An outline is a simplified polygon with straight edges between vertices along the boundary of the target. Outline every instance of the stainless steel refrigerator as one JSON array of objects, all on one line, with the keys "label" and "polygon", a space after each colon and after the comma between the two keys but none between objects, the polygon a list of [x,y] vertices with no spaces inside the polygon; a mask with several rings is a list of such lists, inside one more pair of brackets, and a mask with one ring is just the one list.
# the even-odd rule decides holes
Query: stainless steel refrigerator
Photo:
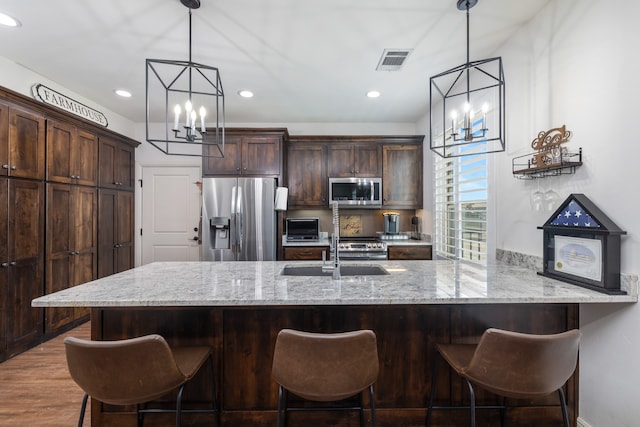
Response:
[{"label": "stainless steel refrigerator", "polygon": [[272,178],[204,178],[202,186],[203,199],[202,212],[202,244],[201,248],[203,261],[239,261],[276,260],[276,213],[274,206],[276,180]]}]

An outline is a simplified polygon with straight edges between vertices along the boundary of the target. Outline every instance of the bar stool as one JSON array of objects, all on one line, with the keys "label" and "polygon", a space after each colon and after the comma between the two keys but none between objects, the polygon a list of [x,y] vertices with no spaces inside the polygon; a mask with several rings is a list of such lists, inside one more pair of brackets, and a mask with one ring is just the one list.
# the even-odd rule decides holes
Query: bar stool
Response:
[{"label": "bar stool", "polygon": [[[442,357],[467,383],[470,394],[470,404],[471,426],[475,427],[475,400],[474,385],[504,398],[504,406],[479,406],[479,408],[489,408],[500,409],[504,425],[507,398],[516,398],[529,399],[543,397],[558,392],[565,427],[570,427],[567,412],[565,398],[562,388],[576,368],[580,336],[580,332],[576,329],[561,333],[548,335],[538,335],[513,332],[490,328],[485,331],[477,345],[451,344],[438,344],[436,348]],[[433,407],[433,401],[436,387],[437,359],[434,365],[426,426],[430,426],[433,409],[457,409],[462,407]]]},{"label": "bar stool", "polygon": [[[279,384],[278,399],[277,426],[286,425],[288,411],[319,410],[359,410],[360,425],[364,426],[363,394],[366,389],[369,393],[372,426],[376,426],[373,384],[377,378],[379,369],[376,336],[372,330],[362,330],[350,332],[327,334],[305,332],[288,329],[282,329],[277,336],[273,358],[272,377]],[[359,394],[359,406],[351,407],[289,407],[288,398],[289,392],[307,400],[319,402],[330,402],[343,400]],[[281,425],[281,414],[284,409],[284,417]]]},{"label": "bar stool", "polygon": [[[103,403],[115,405],[136,405],[137,423],[138,427],[142,426],[144,413],[176,413],[176,427],[181,426],[181,416],[183,412],[214,413],[219,427],[219,409],[217,405],[211,346],[177,347],[172,350],[161,335],[152,334],[136,338],[113,341],[91,341],[68,337],[64,340],[68,368],[72,378],[85,393],[82,404],[78,423],[78,427],[82,427],[87,401],[89,396]],[[182,395],[185,386],[207,361],[210,367],[212,400],[211,409],[182,409]],[[176,401],[176,409],[145,409],[140,406],[175,390],[178,391]]]}]

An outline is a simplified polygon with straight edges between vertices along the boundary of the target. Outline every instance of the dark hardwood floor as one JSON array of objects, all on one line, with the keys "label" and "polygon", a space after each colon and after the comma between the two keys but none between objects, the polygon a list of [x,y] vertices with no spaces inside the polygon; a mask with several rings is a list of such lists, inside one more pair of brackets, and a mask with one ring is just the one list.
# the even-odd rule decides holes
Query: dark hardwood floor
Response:
[{"label": "dark hardwood floor", "polygon": [[[90,339],[90,321],[68,332],[0,364],[0,427],[55,426],[65,427],[76,426],[83,394],[81,390],[70,377],[66,364],[63,342],[64,337],[69,335],[86,339]],[[84,426],[90,426],[89,407],[85,417]]]}]

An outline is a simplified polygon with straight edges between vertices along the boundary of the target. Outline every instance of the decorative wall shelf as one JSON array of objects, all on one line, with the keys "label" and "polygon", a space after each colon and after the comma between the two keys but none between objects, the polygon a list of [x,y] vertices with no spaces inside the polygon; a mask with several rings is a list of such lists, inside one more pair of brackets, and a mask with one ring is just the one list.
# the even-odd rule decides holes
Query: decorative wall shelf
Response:
[{"label": "decorative wall shelf", "polygon": [[538,151],[517,157],[512,160],[512,172],[516,178],[525,179],[534,179],[575,173],[575,169],[582,164],[582,150],[580,147],[578,153],[570,152],[562,145],[571,140],[572,132],[567,130],[565,124],[561,127],[539,132],[538,136],[531,142],[531,147]]},{"label": "decorative wall shelf", "polygon": [[563,152],[559,161],[554,163],[544,164],[540,165],[532,164],[531,158],[538,153],[531,153],[514,158],[512,162],[512,171],[515,177],[519,179],[532,179],[543,178],[551,176],[574,174],[577,167],[582,166],[582,148],[579,148],[579,152],[575,153]]}]

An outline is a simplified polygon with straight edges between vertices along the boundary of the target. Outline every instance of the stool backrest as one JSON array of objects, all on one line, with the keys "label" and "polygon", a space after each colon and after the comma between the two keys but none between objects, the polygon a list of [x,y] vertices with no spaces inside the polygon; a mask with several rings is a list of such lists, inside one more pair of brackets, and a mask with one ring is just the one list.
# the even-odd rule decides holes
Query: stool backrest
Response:
[{"label": "stool backrest", "polygon": [[491,328],[485,331],[475,351],[473,358],[464,373],[468,378],[494,393],[507,397],[522,398],[532,398],[551,394],[564,385],[576,368],[580,336],[578,329],[556,334],[544,335],[526,334]]},{"label": "stool backrest", "polygon": [[302,332],[284,328],[278,333],[273,358],[272,375],[275,381],[286,389],[303,398],[316,401],[329,401],[340,400],[358,394],[376,381],[379,369],[377,346],[375,333],[370,330],[363,330],[343,333],[325,334]]},{"label": "stool backrest", "polygon": [[69,337],[64,340],[68,367],[72,378],[88,395],[102,402],[117,405],[126,405],[146,402],[157,398],[178,387],[185,382],[185,377],[176,364],[172,351],[162,336],[154,334],[136,338],[114,341],[90,341]]}]

